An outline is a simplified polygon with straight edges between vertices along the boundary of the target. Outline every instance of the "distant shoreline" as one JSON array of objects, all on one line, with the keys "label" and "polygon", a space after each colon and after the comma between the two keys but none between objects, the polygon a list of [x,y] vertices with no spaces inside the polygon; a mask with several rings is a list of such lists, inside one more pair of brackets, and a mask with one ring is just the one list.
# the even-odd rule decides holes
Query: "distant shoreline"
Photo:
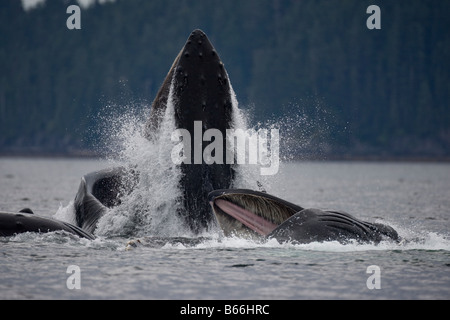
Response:
[{"label": "distant shoreline", "polygon": [[[445,163],[450,162],[450,155],[442,156],[414,155],[369,155],[344,154],[340,155],[329,153],[331,154],[310,155],[306,154],[289,157],[289,159],[281,158],[281,162],[312,161],[325,161],[333,161],[337,162],[341,161],[382,162],[407,162],[411,163],[418,162],[432,162]],[[113,157],[115,155],[106,155],[90,150],[76,150],[68,152],[46,151],[37,151],[0,151],[0,158],[45,158],[90,159],[105,159]]]}]

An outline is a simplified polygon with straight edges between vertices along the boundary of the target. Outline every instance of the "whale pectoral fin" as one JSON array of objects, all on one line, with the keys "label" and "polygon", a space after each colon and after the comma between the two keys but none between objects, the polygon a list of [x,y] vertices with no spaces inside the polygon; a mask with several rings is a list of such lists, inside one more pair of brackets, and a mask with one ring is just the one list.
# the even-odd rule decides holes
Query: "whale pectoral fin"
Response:
[{"label": "whale pectoral fin", "polygon": [[353,240],[360,242],[372,242],[377,243],[381,241],[384,236],[394,240],[398,240],[398,236],[393,228],[379,224],[374,224],[360,221],[346,213],[325,211],[314,209],[306,209],[297,213],[287,220],[267,236],[276,239],[279,241],[292,241],[302,243],[333,241],[338,241],[345,244]]}]

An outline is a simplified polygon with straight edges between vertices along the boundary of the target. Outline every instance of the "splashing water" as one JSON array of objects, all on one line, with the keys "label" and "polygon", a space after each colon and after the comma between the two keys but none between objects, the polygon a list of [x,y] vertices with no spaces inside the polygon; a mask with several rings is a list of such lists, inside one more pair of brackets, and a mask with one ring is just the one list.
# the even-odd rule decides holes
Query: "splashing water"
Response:
[{"label": "splashing water", "polygon": [[187,230],[176,213],[182,194],[178,186],[181,173],[180,168],[174,164],[170,157],[172,145],[170,138],[172,133],[175,129],[174,116],[174,105],[170,93],[167,106],[158,134],[155,134],[155,139],[149,140],[145,138],[143,133],[144,121],[125,115],[122,119],[126,119],[121,125],[117,135],[122,144],[118,154],[118,158],[122,165],[131,166],[139,175],[139,180],[131,193],[123,198],[120,205],[108,211],[106,215],[100,219],[96,233],[103,236],[122,235],[131,235],[140,236],[146,234],[150,234],[158,236],[180,235],[186,235]]},{"label": "splashing water", "polygon": [[[158,132],[151,139],[147,139],[144,134],[145,119],[130,112],[116,117],[112,122],[115,126],[106,130],[107,141],[115,143],[107,146],[114,155],[115,160],[111,159],[112,164],[118,164],[130,167],[139,174],[139,181],[130,194],[124,197],[120,205],[109,210],[99,221],[96,234],[102,236],[113,236],[124,235],[129,236],[188,237],[193,235],[190,230],[176,212],[182,204],[183,193],[179,186],[179,182],[182,174],[180,167],[172,162],[171,153],[174,143],[171,139],[171,135],[175,130],[175,110],[172,92],[174,87],[172,83],[166,109]],[[252,165],[236,165],[236,177],[233,187],[237,188],[242,187],[253,189],[259,189],[261,185],[268,186],[268,179],[260,176],[258,166]],[[232,102],[232,117],[231,129],[241,129],[251,134],[251,130],[247,130],[247,122],[245,116],[238,107],[238,103],[233,90],[231,88]],[[216,228],[212,228],[211,232],[216,232]]]}]

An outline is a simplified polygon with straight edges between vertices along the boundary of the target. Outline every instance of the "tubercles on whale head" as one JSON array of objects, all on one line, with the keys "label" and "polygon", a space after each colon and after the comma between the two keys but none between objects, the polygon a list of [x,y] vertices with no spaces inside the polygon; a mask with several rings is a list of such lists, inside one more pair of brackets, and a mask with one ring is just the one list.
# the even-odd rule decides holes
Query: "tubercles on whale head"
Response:
[{"label": "tubercles on whale head", "polygon": [[[177,127],[190,130],[193,126],[192,120],[204,121],[209,128],[225,129],[231,118],[232,108],[231,96],[232,90],[227,73],[217,52],[203,31],[196,29],[190,35],[185,44],[176,57],[152,104],[149,119],[145,127],[145,136],[150,139],[158,129],[161,123],[162,117],[167,106],[169,97],[169,89],[173,84],[173,92],[177,116],[176,121]],[[226,103],[222,104],[218,103],[226,98]]]}]

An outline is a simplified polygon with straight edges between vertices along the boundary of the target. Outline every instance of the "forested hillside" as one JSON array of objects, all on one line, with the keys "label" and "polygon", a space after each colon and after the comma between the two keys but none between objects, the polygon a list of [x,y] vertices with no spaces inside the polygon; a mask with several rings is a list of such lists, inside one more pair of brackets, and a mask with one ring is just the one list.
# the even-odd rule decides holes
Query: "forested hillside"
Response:
[{"label": "forested hillside", "polygon": [[[81,30],[69,30],[66,26],[68,4],[78,4],[72,1],[47,0],[45,5],[25,12],[19,0],[1,0],[0,9],[0,154],[19,152],[71,153],[92,148],[99,134],[94,130],[99,120],[98,113],[109,104],[117,109],[132,105],[138,108],[150,103],[178,52],[193,29],[202,28],[210,38],[225,64],[242,108],[251,108],[254,121],[300,114],[310,119],[310,123],[327,128],[310,128],[308,132],[320,131],[320,147],[324,156],[394,156],[445,157],[450,155],[450,0],[375,1],[355,0],[150,0],[121,0],[81,10]],[[370,30],[366,27],[367,7],[376,3],[381,9],[381,30]],[[298,127],[298,135],[306,133]]]}]

